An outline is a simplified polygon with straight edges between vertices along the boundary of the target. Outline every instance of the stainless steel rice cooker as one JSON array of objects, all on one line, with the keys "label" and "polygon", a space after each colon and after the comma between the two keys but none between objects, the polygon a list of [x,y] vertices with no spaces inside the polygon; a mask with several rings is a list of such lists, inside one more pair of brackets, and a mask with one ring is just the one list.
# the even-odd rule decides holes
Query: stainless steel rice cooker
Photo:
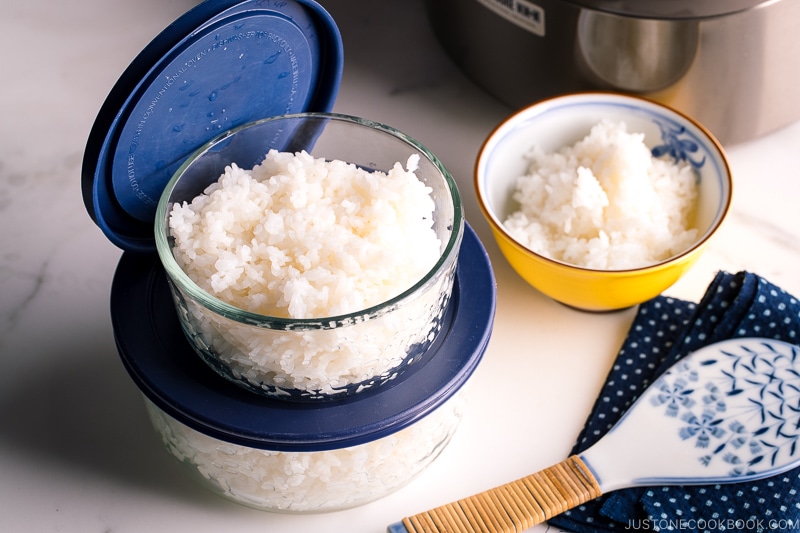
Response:
[{"label": "stainless steel rice cooker", "polygon": [[669,105],[702,122],[726,145],[752,139],[800,119],[800,0],[427,0],[427,13],[440,42],[452,58],[475,81],[500,100],[516,108],[553,95],[585,90],[610,90],[637,94]]}]

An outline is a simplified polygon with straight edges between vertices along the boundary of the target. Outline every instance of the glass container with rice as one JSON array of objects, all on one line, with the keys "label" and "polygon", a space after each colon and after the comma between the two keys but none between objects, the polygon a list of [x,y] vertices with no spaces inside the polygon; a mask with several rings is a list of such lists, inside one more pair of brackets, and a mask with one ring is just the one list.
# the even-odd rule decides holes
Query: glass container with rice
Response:
[{"label": "glass container with rice", "polygon": [[447,445],[460,424],[465,403],[463,390],[416,423],[390,435],[357,445],[316,451],[290,451],[262,449],[229,442],[208,435],[177,420],[147,399],[145,403],[149,417],[167,449],[197,481],[217,494],[238,503],[261,510],[295,513],[327,512],[349,508],[379,499],[407,484],[433,462]]},{"label": "glass container with rice", "polygon": [[175,173],[159,203],[156,219],[156,247],[167,271],[184,332],[202,358],[221,375],[252,391],[285,399],[316,400],[347,396],[390,381],[421,359],[441,328],[441,321],[449,300],[464,225],[460,198],[455,182],[438,160],[417,142],[391,128],[357,118],[326,114],[304,114],[266,119],[229,132],[197,152]]},{"label": "glass container with rice", "polygon": [[[385,495],[410,481],[443,450],[460,421],[464,388],[486,350],[494,314],[495,284],[489,260],[475,233],[465,225],[456,183],[438,160],[416,141],[389,127],[352,117],[322,113],[332,108],[342,70],[341,36],[329,15],[314,1],[266,3],[262,1],[204,2],[167,27],[127,68],[99,112],[84,154],[83,193],[90,215],[110,240],[125,250],[116,271],[111,293],[111,314],[117,348],[126,369],[146,400],[147,411],[166,448],[204,485],[240,504],[282,512],[317,512],[351,507]],[[338,401],[289,402],[285,399]]]},{"label": "glass container with rice", "polygon": [[235,502],[263,510],[296,513],[331,511],[356,506],[385,496],[411,481],[444,450],[460,423],[468,399],[470,378],[482,359],[490,339],[496,300],[496,285],[487,253],[473,230],[465,225],[462,252],[456,271],[451,301],[443,318],[442,331],[429,348],[430,353],[390,383],[336,401],[314,402],[293,402],[257,395],[220,377],[200,359],[181,331],[172,304],[168,278],[158,258],[147,254],[125,254],[116,272],[111,297],[112,317],[120,356],[129,374],[144,396],[148,415],[168,452],[182,463],[184,470],[203,486]]}]

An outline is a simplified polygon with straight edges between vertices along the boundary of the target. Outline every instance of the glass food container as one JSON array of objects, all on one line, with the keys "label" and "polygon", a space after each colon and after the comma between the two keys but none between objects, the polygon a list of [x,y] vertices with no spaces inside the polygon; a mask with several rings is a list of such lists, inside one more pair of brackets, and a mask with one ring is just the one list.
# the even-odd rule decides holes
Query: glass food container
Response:
[{"label": "glass food container", "polygon": [[469,380],[483,356],[490,337],[495,307],[495,281],[487,255],[472,229],[466,225],[452,296],[442,319],[442,330],[429,348],[430,353],[389,384],[334,402],[292,402],[256,395],[220,377],[199,359],[180,329],[172,304],[166,273],[156,257],[126,252],[118,267],[112,287],[112,320],[120,356],[129,374],[143,394],[150,419],[166,447],[203,486],[235,502],[263,510],[298,513],[330,511],[360,505],[382,497],[402,487],[425,469],[444,449],[458,427],[467,397]]},{"label": "glass food container", "polygon": [[[305,113],[263,119],[229,131],[200,149],[180,167],[165,188],[156,213],[155,235],[158,253],[167,272],[183,331],[200,357],[220,375],[256,393],[294,400],[329,400],[357,393],[389,382],[424,357],[442,326],[443,315],[449,301],[464,227],[461,200],[456,183],[438,159],[418,142],[390,127],[359,118],[327,113]],[[193,238],[188,253],[176,253],[174,232],[169,227],[173,207],[190,203],[220,177],[232,163],[245,170],[260,164],[270,150],[292,154],[303,151],[315,158],[347,162],[370,173],[380,172],[397,181],[390,172],[398,163],[410,171],[430,190],[431,212],[392,214],[389,218],[408,216],[396,225],[416,224],[416,217],[429,217],[427,231],[435,234],[438,250],[429,250],[436,262],[424,275],[388,299],[350,313],[319,318],[291,318],[265,315],[242,309],[200,287],[201,278],[218,270],[206,264],[190,277],[191,262],[209,261],[205,256],[219,257],[206,251],[234,233],[215,226],[205,230],[204,240]],[[397,192],[380,190],[366,192],[353,201],[367,204],[354,216],[366,221],[370,209],[414,211],[415,205],[392,206],[386,199]],[[304,225],[295,230],[307,232],[302,247],[320,255],[330,248],[351,258],[366,247],[358,240],[355,253],[324,243]],[[334,258],[315,270],[338,276],[334,284],[349,281]],[[266,250],[258,260],[269,265],[268,253],[290,255],[295,250]],[[409,256],[418,256],[424,245],[409,241]],[[283,232],[295,231],[285,219],[275,215]],[[271,237],[265,229],[258,244],[265,247]],[[379,263],[379,276],[386,276],[383,261]],[[232,213],[234,227],[238,215],[244,218],[240,210]],[[368,222],[381,231],[383,222]],[[334,169],[322,181],[333,181]],[[371,247],[382,245],[384,241],[369,241]],[[262,225],[260,206],[255,221]],[[282,204],[280,213],[293,211]],[[407,269],[405,260],[395,268]],[[329,236],[330,227],[318,232]],[[245,269],[255,262],[242,261]],[[373,265],[361,265],[361,273]],[[267,201],[277,202],[275,193]],[[220,231],[222,237],[208,237]],[[237,281],[236,291],[244,284]]]},{"label": "glass food container", "polygon": [[[441,452],[458,426],[466,384],[482,358],[490,336],[495,306],[495,282],[487,254],[473,231],[465,224],[455,183],[437,160],[416,142],[391,128],[356,118],[330,115],[339,85],[343,65],[341,36],[331,16],[315,1],[216,0],[201,3],[165,28],[127,67],[102,105],[87,141],[82,170],[82,193],[89,215],[110,241],[124,250],[111,289],[111,317],[120,359],[144,398],[147,411],[170,452],[205,486],[239,503],[263,509],[292,512],[326,511],[357,505],[382,496],[408,482]],[[419,156],[417,175],[431,190],[436,206],[432,219],[440,243],[437,263],[400,295],[359,313],[304,321],[254,315],[221,303],[194,285],[174,260],[164,218],[167,204],[195,196],[232,161],[246,169],[266,154],[267,147],[286,151],[303,150],[353,163],[368,171],[385,170],[396,162],[406,166],[411,155]],[[278,370],[249,373],[247,357],[232,356],[241,338],[237,329],[271,341],[315,343],[339,350],[377,345],[370,327],[392,331],[384,367],[365,365],[368,371],[327,382],[330,388],[310,386],[311,381],[280,381]],[[282,401],[286,398],[316,399],[326,397],[335,401]],[[290,469],[281,477],[276,468]],[[352,483],[357,472],[363,482]]]},{"label": "glass food container", "polygon": [[403,486],[426,468],[446,446],[459,425],[464,400],[463,391],[424,419],[398,432],[364,444],[314,452],[265,450],[226,442],[197,431],[166,414],[151,402],[146,400],[147,412],[152,423],[170,454],[182,463],[191,476],[217,494],[250,507],[268,511],[304,513],[341,510],[379,499]]}]

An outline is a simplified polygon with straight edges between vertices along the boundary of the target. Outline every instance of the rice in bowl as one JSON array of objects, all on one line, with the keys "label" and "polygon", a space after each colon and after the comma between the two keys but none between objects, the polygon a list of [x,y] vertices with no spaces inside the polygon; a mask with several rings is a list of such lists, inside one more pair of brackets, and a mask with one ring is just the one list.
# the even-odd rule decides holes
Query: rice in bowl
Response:
[{"label": "rice in bowl", "polygon": [[698,239],[698,230],[692,226],[698,192],[696,175],[690,163],[654,157],[644,141],[644,134],[627,132],[626,123],[603,120],[593,126],[588,135],[573,145],[548,153],[535,145],[526,156],[530,164],[527,174],[518,178],[513,196],[519,207],[504,220],[504,226],[512,237],[536,253],[566,263],[598,270],[621,270],[645,267],[667,259],[689,248]]},{"label": "rice in bowl", "polygon": [[340,160],[329,161],[301,152],[295,154],[271,150],[261,164],[248,171],[231,164],[222,176],[191,202],[174,203],[169,218],[170,233],[174,239],[173,254],[184,271],[203,289],[230,304],[253,313],[287,318],[321,318],[348,314],[377,305],[405,291],[425,275],[438,261],[441,243],[432,228],[434,205],[429,189],[414,175],[420,156],[412,154],[405,170],[399,162],[388,173],[367,171]]}]

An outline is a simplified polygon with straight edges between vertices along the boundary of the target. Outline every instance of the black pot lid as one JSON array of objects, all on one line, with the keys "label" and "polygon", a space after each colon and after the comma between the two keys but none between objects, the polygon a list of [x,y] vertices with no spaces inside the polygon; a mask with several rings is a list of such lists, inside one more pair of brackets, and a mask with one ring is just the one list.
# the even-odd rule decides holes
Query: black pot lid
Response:
[{"label": "black pot lid", "polygon": [[110,92],[95,121],[83,156],[82,185],[84,202],[91,217],[113,243],[126,251],[155,251],[153,220],[160,194],[174,172],[191,153],[226,130],[261,118],[299,112],[332,110],[344,66],[341,36],[331,16],[313,0],[270,2],[259,0],[208,0],[183,15],[157,36],[129,65]]},{"label": "black pot lid", "polygon": [[580,6],[600,11],[626,16],[659,19],[692,19],[705,18],[726,15],[749,9],[774,0],[566,0]]},{"label": "black pot lid", "polygon": [[168,415],[200,432],[223,441],[255,448],[283,451],[321,451],[366,443],[403,429],[439,407],[465,384],[480,362],[490,338],[496,303],[496,283],[488,255],[473,230],[466,225],[460,252],[453,292],[442,329],[431,346],[432,353],[410,367],[393,381],[344,399],[318,402],[299,402],[273,399],[253,394],[221,377],[203,362],[184,337],[168,287],[165,273],[155,254],[124,253],[117,268],[111,292],[111,316],[119,354],[128,372],[143,394]]}]

